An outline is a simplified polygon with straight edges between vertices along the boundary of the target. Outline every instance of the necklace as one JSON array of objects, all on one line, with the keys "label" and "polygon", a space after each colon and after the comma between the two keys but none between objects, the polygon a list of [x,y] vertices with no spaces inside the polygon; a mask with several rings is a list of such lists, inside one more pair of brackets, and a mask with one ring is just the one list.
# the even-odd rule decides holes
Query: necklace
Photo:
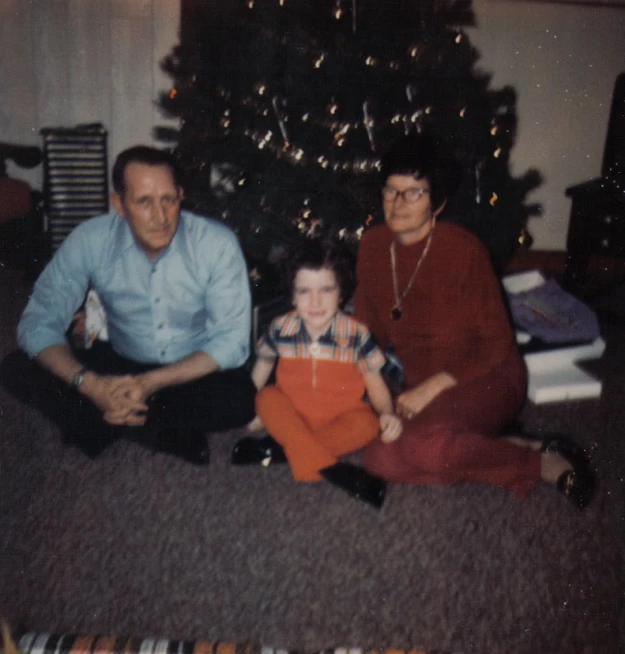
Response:
[{"label": "necklace", "polygon": [[401,295],[399,294],[396,267],[395,240],[392,241],[390,248],[391,268],[392,272],[393,290],[395,299],[395,303],[391,309],[390,314],[392,319],[396,321],[400,320],[403,314],[402,308],[402,304],[411,288],[418,272],[429,250],[433,236],[434,226],[433,224],[428,235],[426,244],[406,287]]}]

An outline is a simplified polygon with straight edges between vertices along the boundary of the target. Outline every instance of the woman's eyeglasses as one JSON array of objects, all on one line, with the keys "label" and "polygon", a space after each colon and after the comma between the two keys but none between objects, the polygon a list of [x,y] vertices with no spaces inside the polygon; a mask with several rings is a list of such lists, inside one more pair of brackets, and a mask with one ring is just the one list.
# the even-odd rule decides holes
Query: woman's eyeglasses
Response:
[{"label": "woman's eyeglasses", "polygon": [[404,202],[408,204],[413,204],[418,202],[424,194],[430,193],[430,189],[423,187],[411,187],[402,191],[396,189],[389,186],[382,187],[382,196],[384,201],[390,202],[394,202],[398,196],[401,196]]}]

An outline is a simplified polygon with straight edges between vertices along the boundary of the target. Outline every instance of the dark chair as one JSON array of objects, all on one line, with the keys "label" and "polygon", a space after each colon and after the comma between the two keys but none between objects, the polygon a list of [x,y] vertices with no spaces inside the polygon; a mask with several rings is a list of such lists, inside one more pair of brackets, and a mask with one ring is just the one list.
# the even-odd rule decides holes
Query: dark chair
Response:
[{"label": "dark chair", "polygon": [[0,263],[20,268],[26,272],[36,274],[35,268],[39,268],[45,256],[43,250],[43,220],[41,210],[41,194],[37,191],[33,191],[27,182],[9,177],[7,173],[6,163],[10,160],[21,168],[29,169],[38,166],[42,160],[42,150],[35,146],[23,146],[5,143],[0,143]]},{"label": "dark chair", "polygon": [[601,177],[566,188],[566,195],[571,198],[572,204],[567,241],[567,257],[565,283],[571,290],[577,290],[584,286],[589,262],[592,256],[625,259],[625,73],[621,73],[617,78],[614,89],[610,116],[604,150]]}]

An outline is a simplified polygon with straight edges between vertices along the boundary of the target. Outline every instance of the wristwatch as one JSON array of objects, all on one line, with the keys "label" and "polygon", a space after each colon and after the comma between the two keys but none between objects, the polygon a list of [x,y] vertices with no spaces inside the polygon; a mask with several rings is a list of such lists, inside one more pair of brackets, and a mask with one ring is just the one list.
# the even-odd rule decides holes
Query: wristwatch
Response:
[{"label": "wristwatch", "polygon": [[73,389],[78,390],[82,383],[84,379],[85,374],[88,372],[87,368],[82,368],[72,376],[70,381],[70,385]]}]

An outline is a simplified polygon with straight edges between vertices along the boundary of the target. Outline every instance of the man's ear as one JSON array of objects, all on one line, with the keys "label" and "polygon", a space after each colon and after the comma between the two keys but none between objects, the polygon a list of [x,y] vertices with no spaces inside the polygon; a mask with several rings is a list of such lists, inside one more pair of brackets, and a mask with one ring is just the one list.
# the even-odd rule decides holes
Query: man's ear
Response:
[{"label": "man's ear", "polygon": [[124,208],[122,200],[120,196],[117,192],[113,191],[110,195],[110,201],[112,206],[115,211],[120,217],[125,218]]}]

